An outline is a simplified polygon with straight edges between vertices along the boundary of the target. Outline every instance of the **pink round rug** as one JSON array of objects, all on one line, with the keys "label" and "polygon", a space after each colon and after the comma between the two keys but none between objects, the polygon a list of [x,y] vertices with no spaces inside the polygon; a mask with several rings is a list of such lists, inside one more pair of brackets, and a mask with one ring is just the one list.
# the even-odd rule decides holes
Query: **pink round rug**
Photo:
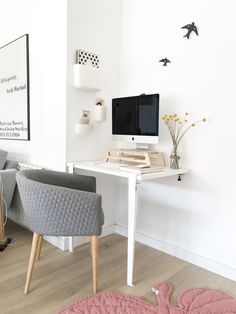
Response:
[{"label": "pink round rug", "polygon": [[183,291],[179,296],[177,302],[177,307],[172,306],[169,302],[169,300],[172,290],[172,288],[169,283],[162,283],[157,285],[152,289],[155,294],[159,305],[152,305],[138,298],[127,296],[117,293],[103,293],[81,299],[59,313],[60,314],[155,314],[202,314],[236,314],[236,300],[222,292],[216,290],[204,288],[194,288]]}]

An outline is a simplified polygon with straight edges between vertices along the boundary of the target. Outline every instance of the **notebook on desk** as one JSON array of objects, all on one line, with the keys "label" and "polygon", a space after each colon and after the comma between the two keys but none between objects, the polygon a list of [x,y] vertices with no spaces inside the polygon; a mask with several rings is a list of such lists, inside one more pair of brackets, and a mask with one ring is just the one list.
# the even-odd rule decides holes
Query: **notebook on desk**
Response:
[{"label": "notebook on desk", "polygon": [[131,172],[133,172],[139,174],[145,174],[155,172],[159,172],[164,171],[165,168],[160,166],[155,166],[146,167],[148,166],[142,167],[140,167],[136,165],[131,166],[131,165],[127,166],[120,166],[120,170]]},{"label": "notebook on desk", "polygon": [[96,160],[98,161],[90,161],[84,162],[85,165],[92,166],[97,166],[100,168],[107,170],[118,170],[136,173],[137,174],[144,174],[156,172],[164,171],[165,168],[164,167],[155,165],[151,166],[147,166],[143,164],[136,165],[132,164],[123,163],[115,162],[107,162]]}]

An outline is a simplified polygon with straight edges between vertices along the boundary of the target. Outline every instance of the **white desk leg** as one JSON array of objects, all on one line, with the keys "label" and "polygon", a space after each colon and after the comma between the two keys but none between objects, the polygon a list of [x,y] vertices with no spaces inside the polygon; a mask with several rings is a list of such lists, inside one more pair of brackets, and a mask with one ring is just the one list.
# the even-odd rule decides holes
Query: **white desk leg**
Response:
[{"label": "white desk leg", "polygon": [[[73,253],[74,252],[73,237],[69,237],[69,251]],[[67,164],[68,168],[68,172],[73,174],[74,172],[74,165],[73,163],[69,163]]]},{"label": "white desk leg", "polygon": [[67,166],[68,173],[72,173],[73,175],[74,171],[74,164],[72,163],[68,163]]},{"label": "white desk leg", "polygon": [[136,189],[136,175],[134,174],[128,178],[128,242],[127,263],[127,285],[131,287],[133,286],[133,271],[134,263],[135,243],[135,236],[136,224],[137,208],[137,204],[136,200],[137,196]]}]

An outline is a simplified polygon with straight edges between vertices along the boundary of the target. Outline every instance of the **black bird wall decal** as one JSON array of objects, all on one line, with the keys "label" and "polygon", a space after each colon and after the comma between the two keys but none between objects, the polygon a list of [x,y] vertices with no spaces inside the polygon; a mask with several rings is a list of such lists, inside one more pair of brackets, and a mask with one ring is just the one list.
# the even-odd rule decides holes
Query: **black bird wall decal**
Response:
[{"label": "black bird wall decal", "polygon": [[198,37],[198,32],[197,28],[194,23],[193,21],[191,24],[188,24],[180,28],[182,29],[186,29],[189,31],[182,37],[187,37],[188,40],[190,38],[190,34],[193,32],[195,32],[195,33]]},{"label": "black bird wall decal", "polygon": [[165,58],[162,59],[158,61],[161,62],[163,62],[163,66],[167,66],[167,63],[171,63],[171,61],[169,59]]}]

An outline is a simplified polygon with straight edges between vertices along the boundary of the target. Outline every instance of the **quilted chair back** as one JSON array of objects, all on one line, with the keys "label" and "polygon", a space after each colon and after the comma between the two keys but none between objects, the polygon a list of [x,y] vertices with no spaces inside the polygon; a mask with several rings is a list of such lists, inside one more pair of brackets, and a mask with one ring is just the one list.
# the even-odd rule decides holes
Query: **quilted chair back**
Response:
[{"label": "quilted chair back", "polygon": [[25,212],[27,225],[32,231],[42,235],[61,236],[83,236],[100,235],[102,232],[102,226],[104,219],[103,212],[101,206],[101,196],[96,193],[96,180],[94,177],[70,174],[62,172],[43,170],[23,170],[18,172],[16,177],[20,195]]}]

